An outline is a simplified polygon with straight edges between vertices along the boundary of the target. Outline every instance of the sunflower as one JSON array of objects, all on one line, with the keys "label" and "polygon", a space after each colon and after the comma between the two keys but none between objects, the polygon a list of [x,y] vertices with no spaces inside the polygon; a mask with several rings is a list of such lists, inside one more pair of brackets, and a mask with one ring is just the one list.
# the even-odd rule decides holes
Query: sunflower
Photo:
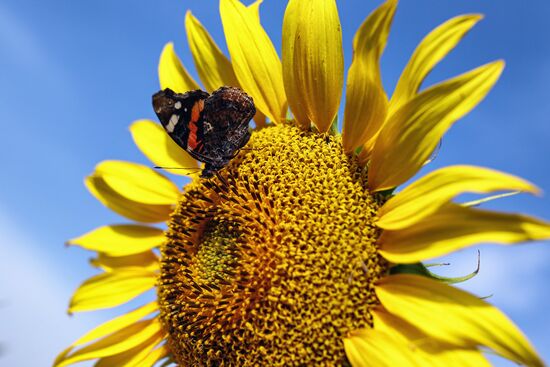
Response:
[{"label": "sunflower", "polygon": [[[492,62],[433,86],[419,89],[426,76],[482,17],[473,13],[452,18],[435,29],[421,41],[402,73],[391,99],[383,89],[379,66],[398,1],[388,0],[373,12],[359,28],[353,41],[353,60],[347,75],[342,134],[337,131],[337,117],[344,81],[344,70],[341,28],[335,0],[290,0],[283,19],[282,62],[259,20],[259,0],[247,8],[237,0],[220,0],[220,12],[231,60],[226,57],[199,21],[188,11],[185,22],[190,48],[204,89],[210,92],[224,85],[241,87],[256,103],[255,129],[247,146],[215,177],[207,179],[196,177],[197,163],[175,145],[157,123],[145,120],[135,122],[130,129],[136,145],[156,165],[192,168],[170,172],[191,175],[192,181],[181,190],[166,177],[146,166],[122,161],[102,161],[84,184],[103,205],[136,223],[107,225],[68,242],[99,254],[92,263],[104,272],[85,281],[76,291],[70,303],[70,313],[119,306],[154,288],[157,300],[107,322],[81,337],[57,357],[54,366],[61,367],[96,358],[98,366],[152,366],[159,361],[186,366],[277,366],[314,365],[365,366],[489,366],[483,354],[488,351],[523,365],[542,366],[543,362],[516,326],[498,309],[429,272],[422,262],[481,242],[506,244],[550,238],[550,225],[532,217],[481,210],[468,203],[452,202],[458,194],[503,191],[539,192],[535,186],[519,178],[486,168],[461,165],[439,169],[396,191],[425,165],[447,129],[480,102],[496,82],[503,68],[503,61]],[[160,86],[182,92],[200,88],[180,62],[170,42],[163,50],[159,65]],[[167,231],[151,225],[167,221]]]}]

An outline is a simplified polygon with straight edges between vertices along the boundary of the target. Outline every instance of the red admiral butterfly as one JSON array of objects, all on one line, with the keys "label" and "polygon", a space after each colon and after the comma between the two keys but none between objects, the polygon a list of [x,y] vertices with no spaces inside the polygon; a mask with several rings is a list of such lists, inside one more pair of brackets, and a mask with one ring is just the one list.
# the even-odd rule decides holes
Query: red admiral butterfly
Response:
[{"label": "red admiral butterfly", "polygon": [[243,148],[250,138],[249,123],[256,111],[252,98],[238,88],[224,86],[215,91],[210,95],[200,89],[179,94],[167,88],[153,95],[153,105],[155,112],[167,133],[178,145],[188,152],[191,156],[206,164],[200,176],[206,178],[210,177],[219,170],[227,165],[231,159],[235,157],[239,149]]}]

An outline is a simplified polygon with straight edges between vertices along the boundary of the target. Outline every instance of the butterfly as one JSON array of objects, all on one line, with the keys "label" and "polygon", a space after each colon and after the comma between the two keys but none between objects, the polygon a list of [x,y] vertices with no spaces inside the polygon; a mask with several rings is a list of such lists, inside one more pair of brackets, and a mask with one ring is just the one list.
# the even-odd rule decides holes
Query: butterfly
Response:
[{"label": "butterfly", "polygon": [[155,93],[152,98],[154,110],[165,130],[172,139],[195,159],[205,164],[201,174],[203,178],[211,177],[230,162],[247,143],[251,135],[249,128],[249,123],[256,111],[253,99],[240,89],[235,87],[223,86],[210,94],[201,90],[195,90],[180,94],[168,88]]}]

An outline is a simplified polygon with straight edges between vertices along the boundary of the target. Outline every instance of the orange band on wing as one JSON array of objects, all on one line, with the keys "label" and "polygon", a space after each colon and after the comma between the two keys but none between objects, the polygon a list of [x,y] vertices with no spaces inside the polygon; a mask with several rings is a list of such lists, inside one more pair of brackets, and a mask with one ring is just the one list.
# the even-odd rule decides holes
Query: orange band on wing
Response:
[{"label": "orange band on wing", "polygon": [[198,146],[197,138],[197,134],[198,128],[197,122],[199,121],[201,112],[204,108],[204,100],[199,100],[193,105],[191,113],[191,118],[189,122],[189,128],[190,132],[187,144],[187,148],[194,149]]}]

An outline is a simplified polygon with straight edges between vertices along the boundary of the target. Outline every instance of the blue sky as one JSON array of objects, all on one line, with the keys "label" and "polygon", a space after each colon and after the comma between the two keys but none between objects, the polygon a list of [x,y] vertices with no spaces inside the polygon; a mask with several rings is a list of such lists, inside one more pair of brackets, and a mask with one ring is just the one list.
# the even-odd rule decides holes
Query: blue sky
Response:
[{"label": "blue sky", "polygon": [[[150,103],[150,95],[158,89],[156,70],[159,53],[166,42],[173,41],[185,65],[196,77],[183,26],[185,12],[189,7],[221,45],[225,45],[216,0],[115,1],[3,0],[0,4],[0,119],[2,135],[0,150],[2,181],[0,188],[0,326],[0,366],[47,366],[59,350],[93,325],[118,313],[109,311],[68,317],[64,312],[71,292],[94,271],[86,265],[90,254],[63,246],[64,241],[103,224],[124,222],[121,218],[105,209],[87,193],[81,181],[103,159],[122,159],[149,164],[131,142],[128,125],[138,118],[154,118]],[[550,143],[550,53],[549,30],[550,3],[542,0],[530,1],[401,0],[382,65],[385,86],[390,93],[409,56],[420,39],[435,26],[454,15],[476,12],[485,14],[485,18],[428,78],[426,86],[500,57],[506,60],[507,68],[494,90],[480,106],[451,129],[445,138],[437,160],[422,173],[450,164],[472,164],[495,168],[521,176],[539,185],[547,194],[541,198],[522,195],[492,203],[486,207],[507,211],[524,212],[550,220]],[[480,275],[463,286],[480,296],[492,295],[490,301],[502,309],[523,329],[546,360],[550,361],[549,319],[547,315],[550,250],[549,242],[512,247],[481,246],[446,257],[453,265],[440,271],[458,276],[474,269],[476,260],[475,249],[481,248],[482,263]],[[351,38],[363,19],[381,1],[345,0],[338,3],[342,23],[346,66],[350,63]],[[282,1],[266,0],[262,6],[262,22],[280,51],[280,34],[284,5]],[[496,366],[512,365],[495,359]]]}]

